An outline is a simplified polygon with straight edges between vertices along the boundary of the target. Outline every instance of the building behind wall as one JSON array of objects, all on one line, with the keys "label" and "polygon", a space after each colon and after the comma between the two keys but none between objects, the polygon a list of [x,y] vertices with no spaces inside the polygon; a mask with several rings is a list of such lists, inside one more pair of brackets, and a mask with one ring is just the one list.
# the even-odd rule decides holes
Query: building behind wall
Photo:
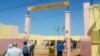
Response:
[{"label": "building behind wall", "polygon": [[99,34],[100,26],[100,4],[96,4],[91,6],[91,11],[90,9],[91,17],[90,15],[91,19],[91,24],[93,27],[92,32],[91,36],[92,34],[92,39],[93,41],[91,42],[96,43],[100,42],[100,37],[99,39],[100,32]]},{"label": "building behind wall", "polygon": [[100,49],[99,47],[100,39],[100,4],[93,4],[95,5],[91,5],[90,13],[91,15],[90,14],[91,24],[92,30],[91,34],[92,44],[92,56],[96,56],[100,55],[99,53]]}]

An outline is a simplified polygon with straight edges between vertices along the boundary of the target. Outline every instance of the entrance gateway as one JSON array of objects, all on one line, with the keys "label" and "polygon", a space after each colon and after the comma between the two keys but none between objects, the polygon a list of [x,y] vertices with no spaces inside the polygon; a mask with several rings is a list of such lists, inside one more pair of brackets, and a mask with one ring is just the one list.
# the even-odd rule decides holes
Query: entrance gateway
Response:
[{"label": "entrance gateway", "polygon": [[[81,47],[80,51],[81,49],[80,54],[83,56],[91,56],[91,38],[87,35],[90,28],[90,16],[89,18],[90,14],[90,3],[88,2],[86,3],[84,3],[83,7],[84,5],[84,36],[79,40],[81,40],[80,44],[81,42],[80,49]],[[61,2],[49,4],[37,6],[32,6],[28,7],[28,12],[25,19],[25,39],[28,39],[30,30],[30,18],[31,20],[29,13],[31,11],[42,10],[47,9],[60,7],[64,7],[64,6],[68,8],[69,4],[69,2],[67,1],[65,2]],[[67,51],[68,49],[67,54],[67,56],[71,56],[71,49],[70,44],[71,46],[70,41],[71,36],[70,27],[70,10],[69,12],[66,8],[65,17],[65,34],[67,46]],[[86,43],[88,44],[83,44]]]}]

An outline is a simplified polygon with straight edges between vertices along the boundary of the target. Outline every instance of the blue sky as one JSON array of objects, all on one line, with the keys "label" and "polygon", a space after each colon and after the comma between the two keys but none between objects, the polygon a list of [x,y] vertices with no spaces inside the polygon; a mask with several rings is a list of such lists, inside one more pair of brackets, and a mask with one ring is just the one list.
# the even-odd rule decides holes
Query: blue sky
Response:
[{"label": "blue sky", "polygon": [[[66,7],[59,7],[61,8],[56,8],[45,10],[33,11],[30,13],[31,19],[31,28],[30,33],[34,34],[45,35],[64,35],[64,30],[62,30],[63,27],[65,23],[65,14],[64,16],[66,9],[67,11]],[[22,33],[24,32],[25,14],[26,15],[28,5],[29,6],[38,5],[52,3],[66,1],[64,0],[0,0],[0,21],[1,23],[9,25],[9,24],[12,25],[17,25],[19,28],[19,32]],[[83,2],[91,1],[89,0],[84,0],[86,1],[80,0],[69,0],[70,5],[69,8],[71,15],[71,34],[74,35],[82,35],[84,34],[83,17],[83,4],[82,6]],[[92,2],[96,3],[100,3],[100,0],[95,0]],[[57,29],[59,25],[59,30],[57,33]]]}]

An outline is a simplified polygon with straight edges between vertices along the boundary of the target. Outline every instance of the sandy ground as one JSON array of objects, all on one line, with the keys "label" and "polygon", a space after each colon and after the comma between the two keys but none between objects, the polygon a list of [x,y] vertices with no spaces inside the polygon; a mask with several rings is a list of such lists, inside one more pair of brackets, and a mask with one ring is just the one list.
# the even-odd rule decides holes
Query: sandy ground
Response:
[{"label": "sandy ground", "polygon": [[[49,51],[47,47],[41,46],[36,46],[35,50],[34,51],[35,56],[49,56]],[[79,54],[80,53],[80,49],[78,48],[79,49],[75,49],[71,52],[71,56],[75,56]],[[63,56],[67,56],[67,54],[65,53],[63,53]],[[56,56],[57,56],[56,52],[55,55]]]}]

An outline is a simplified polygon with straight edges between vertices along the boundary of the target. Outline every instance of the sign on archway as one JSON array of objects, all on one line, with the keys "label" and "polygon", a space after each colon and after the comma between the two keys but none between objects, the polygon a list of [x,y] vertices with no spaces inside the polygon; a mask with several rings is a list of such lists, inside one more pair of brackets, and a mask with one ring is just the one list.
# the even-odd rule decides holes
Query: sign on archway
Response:
[{"label": "sign on archway", "polygon": [[30,11],[41,10],[53,8],[61,7],[65,7],[66,5],[66,7],[70,5],[69,4],[68,2],[58,2],[58,3],[46,4],[45,5],[33,6],[28,7],[29,12]]}]

